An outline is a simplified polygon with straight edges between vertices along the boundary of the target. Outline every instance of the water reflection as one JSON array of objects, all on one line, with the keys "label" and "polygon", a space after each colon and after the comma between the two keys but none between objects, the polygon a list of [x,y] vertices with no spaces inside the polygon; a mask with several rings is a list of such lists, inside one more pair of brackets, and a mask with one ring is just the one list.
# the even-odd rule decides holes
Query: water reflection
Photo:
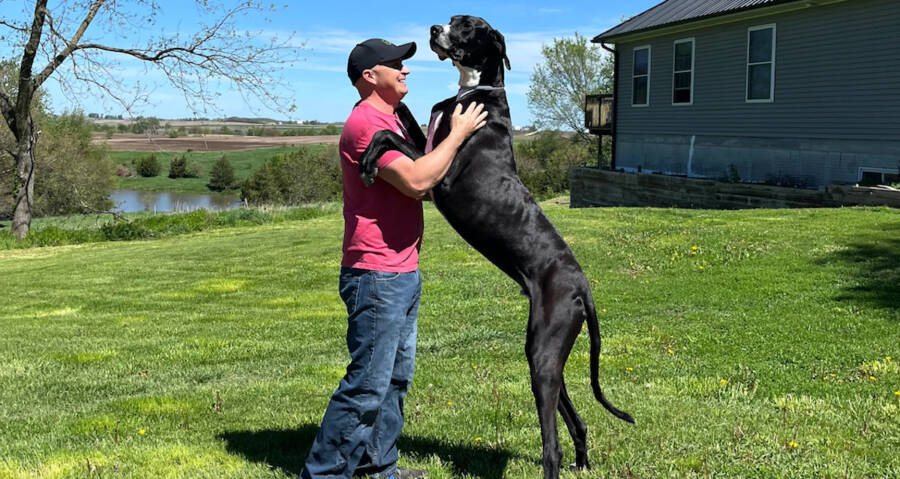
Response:
[{"label": "water reflection", "polygon": [[199,209],[214,210],[221,210],[235,208],[241,205],[240,198],[234,196],[199,194],[194,194],[124,190],[116,190],[109,196],[116,206],[115,211],[125,213],[143,211],[167,212],[176,211],[191,211]]}]

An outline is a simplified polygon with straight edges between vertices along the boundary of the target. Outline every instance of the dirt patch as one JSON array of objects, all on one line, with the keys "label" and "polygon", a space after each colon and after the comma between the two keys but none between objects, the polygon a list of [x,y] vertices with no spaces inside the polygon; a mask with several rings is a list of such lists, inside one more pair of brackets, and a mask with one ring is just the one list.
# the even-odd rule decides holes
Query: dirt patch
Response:
[{"label": "dirt patch", "polygon": [[94,143],[106,143],[112,151],[188,151],[229,151],[315,144],[337,144],[340,136],[290,136],[268,137],[217,135],[189,136],[174,138],[133,134],[114,134],[110,139],[103,133],[93,133],[93,139]]}]

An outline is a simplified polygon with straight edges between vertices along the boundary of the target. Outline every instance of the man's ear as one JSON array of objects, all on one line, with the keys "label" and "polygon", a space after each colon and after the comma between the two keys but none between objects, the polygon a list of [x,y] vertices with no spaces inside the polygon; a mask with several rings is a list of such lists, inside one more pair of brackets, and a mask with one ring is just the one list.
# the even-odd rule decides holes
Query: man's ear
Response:
[{"label": "man's ear", "polygon": [[373,84],[373,86],[376,82],[375,77],[375,72],[371,69],[365,69],[367,70],[363,70],[361,78],[367,83]]},{"label": "man's ear", "polygon": [[490,34],[493,41],[496,47],[501,54],[506,66],[507,70],[511,70],[510,62],[508,58],[506,53],[506,49],[505,38],[499,31],[495,30],[491,30]]}]

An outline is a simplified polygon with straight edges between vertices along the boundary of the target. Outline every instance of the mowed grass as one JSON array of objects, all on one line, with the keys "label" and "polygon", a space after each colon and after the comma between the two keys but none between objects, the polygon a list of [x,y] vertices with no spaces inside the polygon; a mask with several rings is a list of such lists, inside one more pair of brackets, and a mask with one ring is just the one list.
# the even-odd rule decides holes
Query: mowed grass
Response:
[{"label": "mowed grass", "polygon": [[[223,155],[227,157],[234,170],[235,179],[240,182],[250,177],[255,170],[275,155],[288,153],[303,148],[319,151],[325,145],[305,145],[297,147],[284,147],[231,151],[209,152],[156,152],[134,151],[109,151],[108,155],[115,165],[126,165],[133,172],[132,162],[142,157],[155,154],[161,166],[160,176],[147,178],[139,177],[118,179],[117,189],[145,191],[159,191],[200,194],[215,194],[205,185],[209,184],[212,167]],[[195,163],[202,165],[202,172],[198,178],[168,178],[169,163],[173,157],[184,154],[189,165]]]},{"label": "mowed grass", "polygon": [[[615,419],[593,400],[589,386],[589,340],[581,334],[565,369],[569,393],[589,428],[590,473],[563,472],[563,477],[899,477],[900,465],[900,212],[884,209],[756,210],[728,212],[651,209],[571,209],[551,201],[544,208],[576,253],[593,286],[604,342],[599,379],[611,401],[637,418],[633,426]],[[345,367],[345,310],[336,292],[342,221],[339,212],[310,220],[212,231],[159,240],[0,251],[0,332],[0,477],[288,477],[298,474],[324,409]],[[517,286],[465,244],[428,204],[422,266],[424,285],[416,378],[406,404],[407,423],[401,441],[402,465],[427,468],[433,478],[540,478],[540,435],[523,350],[528,305]],[[561,423],[564,464],[574,461],[571,441]]]}]

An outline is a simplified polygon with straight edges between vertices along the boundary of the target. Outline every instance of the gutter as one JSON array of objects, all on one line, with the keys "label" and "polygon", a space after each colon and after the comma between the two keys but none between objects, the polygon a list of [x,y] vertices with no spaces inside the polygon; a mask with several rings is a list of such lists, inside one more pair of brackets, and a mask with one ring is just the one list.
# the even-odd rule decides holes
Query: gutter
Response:
[{"label": "gutter", "polygon": [[[610,170],[615,171],[616,151],[616,136],[618,107],[617,107],[619,67],[619,55],[617,50],[608,46],[604,43],[600,42],[600,46],[605,50],[609,52],[613,55],[614,65],[613,77],[612,98],[612,112],[611,143]],[[599,149],[602,156],[602,142]]]}]

